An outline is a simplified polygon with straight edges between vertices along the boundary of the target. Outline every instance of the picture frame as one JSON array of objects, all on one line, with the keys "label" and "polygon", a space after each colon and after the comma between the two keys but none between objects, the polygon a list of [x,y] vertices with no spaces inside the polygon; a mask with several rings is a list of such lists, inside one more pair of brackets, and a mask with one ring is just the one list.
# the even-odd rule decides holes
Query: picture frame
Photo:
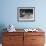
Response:
[{"label": "picture frame", "polygon": [[17,10],[17,21],[26,22],[31,22],[35,21],[35,7],[18,7]]}]

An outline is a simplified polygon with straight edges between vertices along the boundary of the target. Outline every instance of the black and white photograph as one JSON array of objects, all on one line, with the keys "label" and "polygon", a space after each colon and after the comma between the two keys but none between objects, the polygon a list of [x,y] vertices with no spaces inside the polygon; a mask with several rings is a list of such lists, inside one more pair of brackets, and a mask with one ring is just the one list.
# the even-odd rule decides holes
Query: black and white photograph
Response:
[{"label": "black and white photograph", "polygon": [[35,19],[35,7],[18,7],[17,12],[17,17],[18,21],[34,21]]}]

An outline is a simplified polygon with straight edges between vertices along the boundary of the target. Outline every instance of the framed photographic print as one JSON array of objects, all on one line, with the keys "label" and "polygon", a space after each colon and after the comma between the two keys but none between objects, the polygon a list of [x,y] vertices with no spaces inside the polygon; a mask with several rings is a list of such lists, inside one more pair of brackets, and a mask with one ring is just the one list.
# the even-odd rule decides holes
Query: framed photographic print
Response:
[{"label": "framed photographic print", "polygon": [[17,10],[17,20],[20,21],[24,21],[22,22],[26,21],[24,22],[28,21],[26,22],[30,21],[28,22],[35,21],[35,7],[18,7]]}]

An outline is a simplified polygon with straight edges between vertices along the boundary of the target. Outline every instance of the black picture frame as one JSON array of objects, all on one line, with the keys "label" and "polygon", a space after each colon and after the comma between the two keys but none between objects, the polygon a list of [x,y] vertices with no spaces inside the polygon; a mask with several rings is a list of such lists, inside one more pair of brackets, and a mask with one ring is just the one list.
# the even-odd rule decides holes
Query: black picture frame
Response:
[{"label": "black picture frame", "polygon": [[18,7],[17,10],[17,21],[24,22],[34,22],[35,20],[35,7]]}]

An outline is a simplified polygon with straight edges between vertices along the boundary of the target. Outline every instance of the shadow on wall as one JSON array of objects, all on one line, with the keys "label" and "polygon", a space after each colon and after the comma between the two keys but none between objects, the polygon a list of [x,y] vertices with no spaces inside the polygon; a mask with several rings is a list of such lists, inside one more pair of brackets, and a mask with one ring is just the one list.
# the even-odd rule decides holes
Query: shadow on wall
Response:
[{"label": "shadow on wall", "polygon": [[1,34],[7,30],[4,30],[5,26],[4,24],[0,24],[0,43],[2,43],[2,38],[3,34]]}]

